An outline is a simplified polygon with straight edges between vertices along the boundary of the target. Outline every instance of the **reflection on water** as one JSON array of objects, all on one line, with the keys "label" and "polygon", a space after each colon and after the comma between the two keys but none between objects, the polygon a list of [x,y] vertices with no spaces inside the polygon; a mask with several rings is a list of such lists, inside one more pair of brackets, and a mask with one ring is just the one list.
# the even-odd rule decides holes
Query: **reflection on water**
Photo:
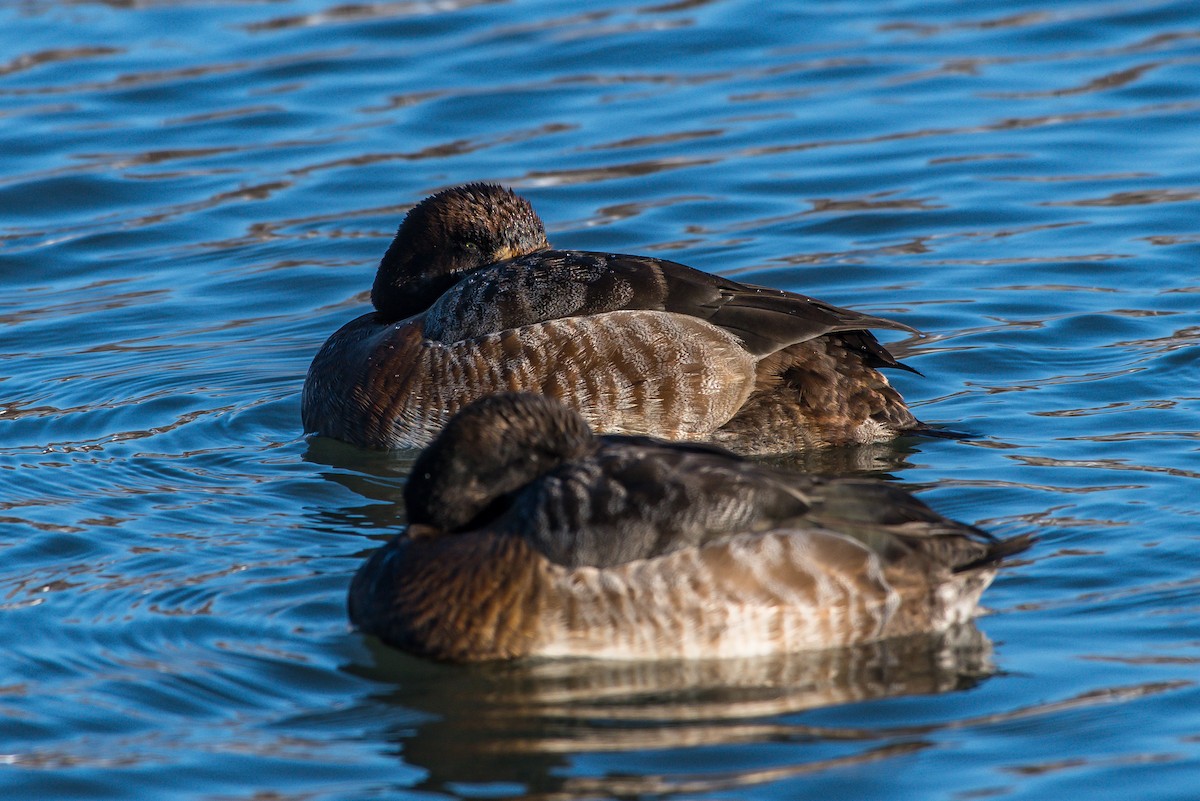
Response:
[{"label": "reflection on water", "polygon": [[[838,651],[756,659],[701,662],[643,662],[561,661],[450,667],[422,662],[372,642],[368,661],[344,668],[390,688],[371,695],[371,715],[385,717],[382,707],[394,708],[401,723],[384,732],[406,764],[426,771],[411,789],[504,797],[567,798],[653,794],[696,794],[731,790],[912,755],[934,745],[934,737],[956,731],[999,728],[1192,688],[1194,682],[1176,681],[1107,687],[1063,699],[1023,705],[1001,712],[934,722],[915,720],[897,725],[815,725],[803,722],[804,710],[878,699],[969,690],[995,673],[990,642],[972,625],[938,636],[928,635]],[[667,755],[769,745],[772,757],[739,770],[721,769],[696,756],[672,765]],[[612,765],[604,776],[571,775],[574,754],[607,755]],[[627,773],[620,768],[624,760],[655,767]],[[1010,769],[1018,773],[1035,772],[1037,763],[1023,763]]]},{"label": "reflection on water", "polygon": [[[158,2],[27,0],[0,10],[0,428],[0,795],[6,798],[332,799],[501,796],[588,797],[1191,799],[1200,759],[1200,615],[1196,562],[1200,209],[1198,8],[1185,0],[1013,3],[1000,10],[951,3],[598,2],[585,9],[480,0]],[[368,552],[405,525],[401,496],[412,454],[375,454],[300,436],[299,391],[311,357],[328,335],[365,308],[372,272],[407,207],[442,186],[476,179],[519,184],[564,247],[652,254],[902,320],[927,334],[888,344],[922,374],[892,377],[918,414],[948,434],[780,460],[794,468],[901,481],[942,513],[1006,534],[1037,534],[1029,560],[1002,571],[984,601],[998,611],[951,643],[894,642],[857,652],[719,665],[536,664],[463,670],[413,661],[379,648],[348,628],[344,599],[349,578]]]},{"label": "reflection on water", "polygon": [[[459,667],[422,664],[372,641],[371,663],[347,667],[354,673],[397,687],[377,700],[429,715],[425,723],[403,726],[391,733],[407,763],[429,771],[419,789],[442,792],[457,784],[514,784],[534,794],[706,792],[771,781],[781,777],[900,755],[926,745],[915,741],[878,744],[884,733],[827,730],[788,721],[783,717],[823,706],[899,696],[947,692],[972,687],[992,673],[991,643],[972,625],[942,635],[905,638],[852,649],[753,659],[666,662],[550,661]],[[561,778],[568,754],[643,753],[749,744],[812,741],[867,741],[835,759],[810,759],[766,770],[710,771],[685,776],[669,773],[604,780]]]}]

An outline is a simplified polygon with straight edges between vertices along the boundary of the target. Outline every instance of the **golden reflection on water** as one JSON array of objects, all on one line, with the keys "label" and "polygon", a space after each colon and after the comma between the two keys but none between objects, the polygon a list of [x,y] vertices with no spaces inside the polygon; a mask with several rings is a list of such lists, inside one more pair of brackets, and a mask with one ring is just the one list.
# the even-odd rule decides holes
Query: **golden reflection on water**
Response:
[{"label": "golden reflection on water", "polygon": [[636,776],[612,776],[589,778],[569,778],[563,781],[561,789],[556,791],[531,793],[523,797],[548,801],[604,796],[683,795],[729,791],[837,769],[849,768],[874,762],[913,754],[933,745],[919,741],[864,748],[851,755],[765,769],[754,769],[707,774],[683,775],[667,775],[648,773]]}]

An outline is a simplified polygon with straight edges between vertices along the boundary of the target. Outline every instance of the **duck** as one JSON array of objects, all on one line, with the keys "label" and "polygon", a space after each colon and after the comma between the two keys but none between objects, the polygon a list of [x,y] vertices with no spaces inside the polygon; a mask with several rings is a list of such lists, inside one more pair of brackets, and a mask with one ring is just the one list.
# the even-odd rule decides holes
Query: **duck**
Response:
[{"label": "duck", "polygon": [[838,307],[804,295],[737,282],[664,259],[632,255],[551,249],[540,218],[525,198],[496,184],[476,183],[444,189],[409,209],[378,266],[370,294],[373,310],[345,324],[325,342],[310,365],[303,388],[301,414],[305,432],[372,449],[419,449],[429,444],[451,416],[472,401],[494,392],[525,391],[548,395],[577,410],[597,432],[651,436],[678,441],[713,442],[747,455],[799,453],[823,446],[886,441],[908,431],[927,431],[879,369],[906,368],[870,332],[874,328],[920,333],[906,324]]},{"label": "duck", "polygon": [[580,413],[545,395],[500,392],[467,405],[417,458],[404,490],[407,528],[365,559],[351,580],[348,595],[349,620],[361,631],[412,655],[445,662],[478,662],[538,658],[650,659],[747,658],[852,646],[959,626],[976,616],[978,601],[1002,562],[1032,544],[1027,534],[1004,539],[941,516],[895,483],[878,479],[812,476],[748,459],[719,446],[623,435],[596,435]]}]

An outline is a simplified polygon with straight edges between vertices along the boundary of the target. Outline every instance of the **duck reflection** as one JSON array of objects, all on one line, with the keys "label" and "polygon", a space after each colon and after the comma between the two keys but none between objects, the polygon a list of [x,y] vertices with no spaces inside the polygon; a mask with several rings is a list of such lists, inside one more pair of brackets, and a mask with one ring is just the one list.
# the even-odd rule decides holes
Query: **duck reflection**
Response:
[{"label": "duck reflection", "polygon": [[[828,706],[879,699],[950,692],[973,687],[994,673],[991,642],[971,623],[942,632],[893,639],[850,648],[746,659],[654,661],[550,660],[458,666],[434,664],[406,656],[370,638],[366,657],[345,670],[386,686],[370,702],[403,711],[403,723],[386,732],[407,764],[427,771],[427,777],[412,789],[459,794],[463,784],[515,786],[513,795],[615,795],[660,792],[707,792],[774,781],[785,777],[902,755],[927,745],[916,737],[887,738],[877,730],[817,727],[797,722],[792,715]],[[790,753],[788,764],[763,770],[760,759],[743,760],[756,766],[744,771],[713,771],[705,764],[688,776],[588,769],[586,777],[568,775],[579,757],[604,755],[618,765],[622,754],[638,760],[649,752],[722,746],[755,746],[780,742],[836,744],[833,758],[828,748]],[[697,764],[698,759],[674,756],[669,765]],[[413,725],[412,711],[421,712],[424,722]]]},{"label": "duck reflection", "polygon": [[[941,439],[971,439],[973,435],[954,432],[925,433],[923,437],[903,436],[884,442],[836,446],[810,451],[756,457],[754,461],[800,472],[831,477],[851,476],[893,478],[895,474],[916,466],[912,459],[922,453],[921,440],[934,436]],[[369,499],[397,501],[402,500],[402,491],[378,491],[380,486],[399,487],[421,451],[415,449],[384,451],[371,451],[324,437],[311,437],[302,457],[304,461],[330,468],[323,476]]]},{"label": "duck reflection", "polygon": [[[369,533],[394,534],[406,521],[403,505],[403,489],[417,455],[417,450],[384,452],[368,451],[328,438],[314,438],[309,441],[302,457],[305,461],[321,466],[323,478],[350,491],[355,497],[345,505],[323,504],[312,509],[314,527],[347,532],[357,536]],[[364,547],[374,546],[371,541],[364,541]]]}]

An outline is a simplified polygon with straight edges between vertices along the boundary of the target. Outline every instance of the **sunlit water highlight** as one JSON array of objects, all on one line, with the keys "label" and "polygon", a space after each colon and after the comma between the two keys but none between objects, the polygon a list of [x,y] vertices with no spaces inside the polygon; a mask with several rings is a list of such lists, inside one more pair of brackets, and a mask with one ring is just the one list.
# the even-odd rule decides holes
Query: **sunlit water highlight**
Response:
[{"label": "sunlit water highlight", "polygon": [[[447,797],[1015,798],[1192,799],[1200,776],[1200,576],[1197,572],[1200,294],[1200,9],[1190,2],[1015,2],[993,11],[967,4],[681,2],[643,5],[474,2],[27,2],[0,6],[0,636],[0,794],[7,798],[332,799]],[[361,557],[404,524],[399,498],[408,461],[300,437],[297,402],[306,365],[327,334],[364,309],[373,268],[406,207],[438,187],[479,178],[511,183],[533,200],[560,246],[653,254],[904,320],[930,335],[896,344],[923,376],[894,377],[924,419],[978,435],[968,440],[907,440],[890,449],[825,454],[818,468],[888,473],[945,513],[1008,534],[1032,531],[1041,539],[1026,561],[1002,574],[984,600],[996,613],[946,640],[901,642],[855,652],[725,664],[544,664],[468,670],[420,663],[367,641],[347,627],[343,593]]]}]

